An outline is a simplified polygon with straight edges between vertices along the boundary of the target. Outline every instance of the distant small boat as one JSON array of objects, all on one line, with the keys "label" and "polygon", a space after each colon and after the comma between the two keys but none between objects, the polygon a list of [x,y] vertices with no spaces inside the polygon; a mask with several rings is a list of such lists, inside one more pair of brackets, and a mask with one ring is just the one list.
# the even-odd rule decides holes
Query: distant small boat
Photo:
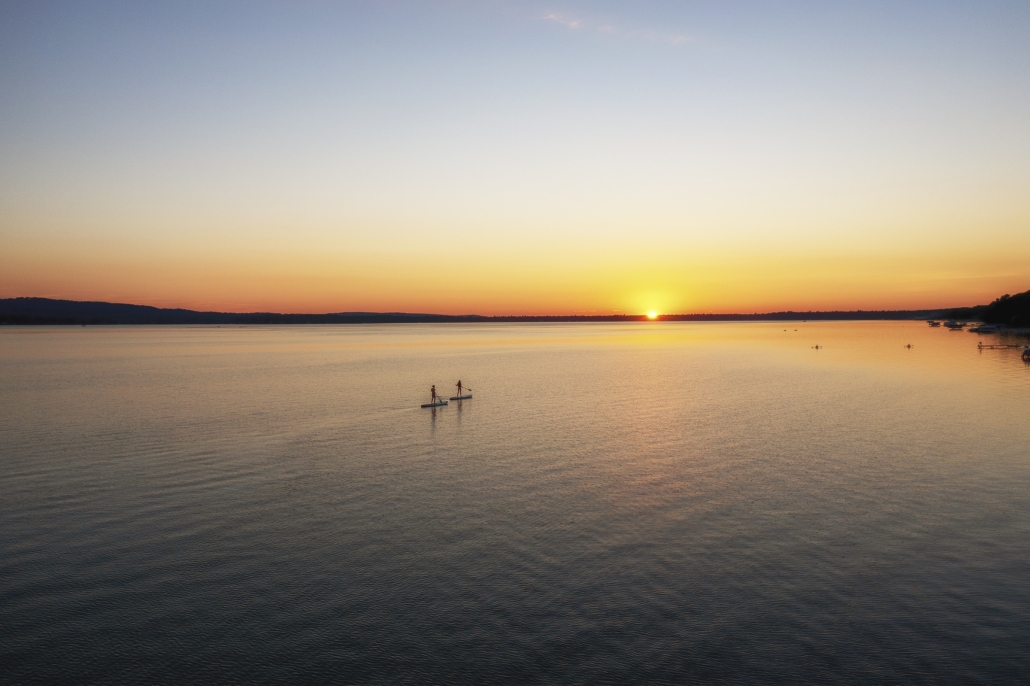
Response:
[{"label": "distant small boat", "polygon": [[996,325],[986,324],[981,324],[981,325],[969,328],[968,331],[976,333],[995,333],[999,331],[1000,327]]},{"label": "distant small boat", "polygon": [[929,326],[934,327],[938,327],[942,324],[938,321],[932,320],[928,320],[927,322]]},{"label": "distant small boat", "polygon": [[943,325],[947,328],[954,330],[959,330],[963,328],[964,324],[959,323],[954,320],[947,320]]}]

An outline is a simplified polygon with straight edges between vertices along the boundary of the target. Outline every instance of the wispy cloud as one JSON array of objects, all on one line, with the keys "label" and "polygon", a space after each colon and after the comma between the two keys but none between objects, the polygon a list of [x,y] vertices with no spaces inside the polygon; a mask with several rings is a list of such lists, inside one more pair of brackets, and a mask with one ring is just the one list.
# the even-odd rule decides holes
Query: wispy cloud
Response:
[{"label": "wispy cloud", "polygon": [[552,13],[544,14],[543,19],[548,20],[563,25],[570,29],[579,29],[583,24],[582,20],[563,13]]},{"label": "wispy cloud", "polygon": [[571,30],[581,30],[611,36],[619,36],[629,39],[671,45],[680,45],[689,43],[694,39],[687,33],[647,29],[636,29],[630,30],[622,29],[610,22],[600,22],[563,12],[552,11],[541,15],[541,19],[561,25]]},{"label": "wispy cloud", "polygon": [[672,45],[679,45],[692,42],[692,38],[689,34],[657,31],[635,31],[625,34],[625,35],[652,43],[660,43]]}]

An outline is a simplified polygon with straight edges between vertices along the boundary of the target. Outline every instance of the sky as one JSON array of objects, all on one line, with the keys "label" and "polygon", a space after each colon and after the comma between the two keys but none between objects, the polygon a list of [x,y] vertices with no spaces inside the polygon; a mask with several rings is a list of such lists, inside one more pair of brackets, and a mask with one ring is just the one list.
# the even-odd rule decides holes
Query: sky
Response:
[{"label": "sky", "polygon": [[175,2],[47,2],[8,0],[0,4],[0,297],[37,296],[211,310],[301,312],[386,311],[498,314],[664,313],[927,308],[980,304],[1030,287],[1030,2],[691,2],[263,0]]}]

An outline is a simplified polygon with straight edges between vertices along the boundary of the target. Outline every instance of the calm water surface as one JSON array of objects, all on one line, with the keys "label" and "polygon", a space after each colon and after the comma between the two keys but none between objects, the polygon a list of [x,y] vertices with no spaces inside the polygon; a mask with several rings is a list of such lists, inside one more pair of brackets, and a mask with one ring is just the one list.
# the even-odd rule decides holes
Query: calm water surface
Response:
[{"label": "calm water surface", "polygon": [[[975,334],[931,329],[921,322],[855,323],[423,325],[208,328],[169,327],[1,328],[0,341],[0,683],[591,683],[1010,683],[1030,681],[1030,369],[1015,350],[977,351]],[[418,409],[432,383],[449,395],[459,377],[476,397],[435,411]]]}]

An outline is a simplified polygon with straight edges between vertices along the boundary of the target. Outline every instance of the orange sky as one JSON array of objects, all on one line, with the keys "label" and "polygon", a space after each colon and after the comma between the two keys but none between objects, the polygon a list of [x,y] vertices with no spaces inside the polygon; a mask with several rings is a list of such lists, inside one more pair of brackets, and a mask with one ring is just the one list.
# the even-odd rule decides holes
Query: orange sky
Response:
[{"label": "orange sky", "polygon": [[301,312],[372,311],[501,314],[641,313],[652,310],[667,313],[850,309],[916,309],[986,303],[1003,293],[1027,289],[1026,259],[1018,254],[1011,258],[954,256],[812,255],[745,254],[720,257],[709,254],[673,256],[626,252],[621,258],[566,259],[560,254],[528,261],[495,256],[479,261],[476,255],[459,261],[468,265],[449,274],[444,256],[385,256],[353,258],[343,255],[297,255],[243,253],[228,261],[220,256],[133,255],[131,259],[108,255],[48,255],[46,268],[13,260],[3,265],[3,294],[123,302],[205,310]]}]

